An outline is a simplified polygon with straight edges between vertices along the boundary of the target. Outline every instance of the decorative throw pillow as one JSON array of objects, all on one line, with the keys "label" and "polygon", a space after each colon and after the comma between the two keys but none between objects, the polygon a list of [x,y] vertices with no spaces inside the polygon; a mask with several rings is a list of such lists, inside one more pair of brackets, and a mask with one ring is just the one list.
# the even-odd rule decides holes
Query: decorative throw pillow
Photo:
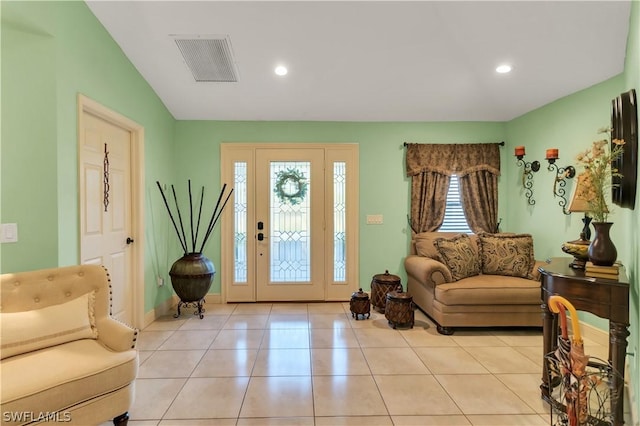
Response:
[{"label": "decorative throw pillow", "polygon": [[435,245],[435,238],[421,238],[418,236],[415,240],[416,253],[420,256],[425,257],[431,258],[436,260],[441,261],[441,259],[437,249]]},{"label": "decorative throw pillow", "polygon": [[36,310],[7,313],[0,313],[2,338],[0,349],[2,359],[16,355],[80,339],[96,339],[98,334],[95,322],[94,308],[95,302],[95,290],[70,301]]},{"label": "decorative throw pillow", "polygon": [[532,273],[535,263],[533,244],[533,240],[531,234],[480,234],[479,237],[481,249],[482,267],[482,273],[490,275],[503,275],[533,279]]},{"label": "decorative throw pillow", "polygon": [[472,276],[479,275],[481,271],[480,257],[477,244],[467,234],[461,234],[451,238],[438,238],[433,241],[443,262],[451,272],[452,276],[455,281]]}]

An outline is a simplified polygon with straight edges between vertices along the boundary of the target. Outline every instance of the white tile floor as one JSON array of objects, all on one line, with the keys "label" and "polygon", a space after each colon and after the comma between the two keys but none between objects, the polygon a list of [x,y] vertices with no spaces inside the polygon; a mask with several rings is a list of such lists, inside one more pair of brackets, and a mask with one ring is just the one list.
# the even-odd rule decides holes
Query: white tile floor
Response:
[{"label": "white tile floor", "polygon": [[[539,395],[541,371],[542,339],[540,330],[483,329],[457,332],[452,336],[438,335],[432,322],[418,310],[414,329],[393,330],[383,315],[373,311],[370,319],[356,321],[351,316],[348,303],[284,304],[249,304],[207,305],[204,320],[185,312],[178,320],[170,316],[159,319],[142,331],[139,338],[140,366],[136,387],[136,399],[130,411],[132,426],[172,425],[544,425],[550,422],[549,410]],[[606,358],[607,349],[587,340],[585,344],[588,353]]]}]

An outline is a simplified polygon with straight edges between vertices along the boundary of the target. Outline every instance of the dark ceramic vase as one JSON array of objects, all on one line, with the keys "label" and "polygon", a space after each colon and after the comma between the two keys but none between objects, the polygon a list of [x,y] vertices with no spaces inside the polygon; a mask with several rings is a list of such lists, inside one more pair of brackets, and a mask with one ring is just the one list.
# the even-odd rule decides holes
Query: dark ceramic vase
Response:
[{"label": "dark ceramic vase", "polygon": [[197,302],[203,300],[210,288],[216,271],[212,261],[200,253],[190,253],[175,261],[169,273],[174,290],[182,302]]},{"label": "dark ceramic vase", "polygon": [[617,258],[617,250],[613,242],[610,237],[610,229],[613,223],[609,222],[592,222],[595,232],[594,238],[589,247],[588,252],[589,259],[594,265],[609,266],[613,265]]}]

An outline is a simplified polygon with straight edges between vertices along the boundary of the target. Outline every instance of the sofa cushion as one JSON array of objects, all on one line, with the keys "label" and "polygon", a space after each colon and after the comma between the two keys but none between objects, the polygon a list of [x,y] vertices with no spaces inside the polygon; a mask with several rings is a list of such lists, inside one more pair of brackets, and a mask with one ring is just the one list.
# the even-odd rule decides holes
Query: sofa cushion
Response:
[{"label": "sofa cushion", "polygon": [[2,388],[1,404],[4,412],[22,412],[27,411],[50,412],[67,409],[81,401],[85,401],[114,391],[130,384],[136,377],[138,365],[137,351],[132,349],[124,352],[115,352],[105,348],[98,340],[84,339],[19,355],[2,360],[1,388]]},{"label": "sofa cushion", "polygon": [[455,282],[437,285],[435,289],[435,299],[445,305],[532,305],[539,306],[540,300],[540,283],[535,281],[516,277],[492,275],[479,275]]},{"label": "sofa cushion", "polygon": [[468,235],[464,234],[460,234],[452,238],[438,238],[433,241],[443,262],[450,271],[454,280],[458,280],[477,275],[480,273],[481,269],[479,251],[476,242],[470,239]]},{"label": "sofa cushion", "polygon": [[[440,238],[452,238],[461,234],[458,232],[441,232],[426,232],[415,234],[412,239],[412,252],[420,256],[427,257],[442,262],[442,260],[434,243],[435,239]],[[475,234],[469,234],[469,237],[479,245],[478,236]]]},{"label": "sofa cushion", "polygon": [[439,254],[437,249],[434,244],[434,238],[427,237],[423,234],[418,234],[415,238],[415,245],[416,253],[420,256],[430,258],[438,261],[442,261]]},{"label": "sofa cushion", "polygon": [[50,306],[41,309],[18,312],[6,312],[0,313],[2,337],[1,352],[2,359],[24,353],[80,339],[96,339],[98,334],[95,322],[94,308],[95,300],[95,290],[64,303]]},{"label": "sofa cushion", "polygon": [[482,266],[482,273],[490,275],[502,275],[534,279],[532,274],[535,263],[532,235],[526,234],[480,234],[479,237],[481,250]]}]

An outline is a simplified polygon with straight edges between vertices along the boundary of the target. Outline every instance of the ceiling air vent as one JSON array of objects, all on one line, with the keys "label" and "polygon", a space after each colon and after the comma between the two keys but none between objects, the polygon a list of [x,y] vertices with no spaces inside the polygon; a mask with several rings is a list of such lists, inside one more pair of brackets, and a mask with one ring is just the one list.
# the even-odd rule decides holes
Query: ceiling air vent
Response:
[{"label": "ceiling air vent", "polygon": [[212,37],[208,38],[186,38],[174,39],[187,65],[191,71],[196,82],[237,82],[238,78],[233,59],[231,44],[228,37]]}]

